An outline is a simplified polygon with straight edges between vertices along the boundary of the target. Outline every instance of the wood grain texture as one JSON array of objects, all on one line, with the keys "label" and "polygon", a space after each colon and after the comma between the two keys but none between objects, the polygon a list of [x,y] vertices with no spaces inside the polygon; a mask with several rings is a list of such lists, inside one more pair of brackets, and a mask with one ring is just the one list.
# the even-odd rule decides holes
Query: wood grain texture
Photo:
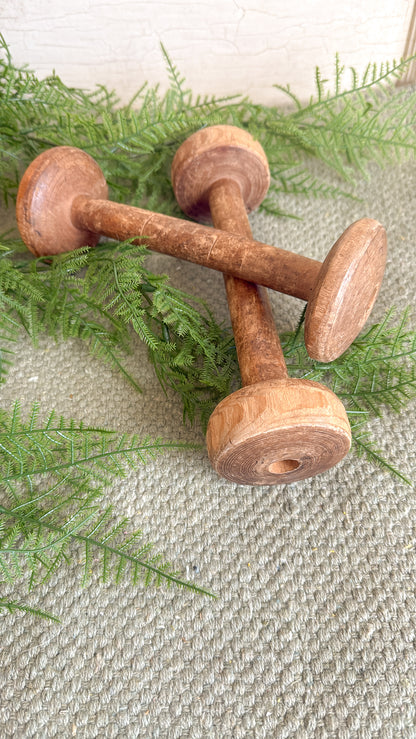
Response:
[{"label": "wood grain texture", "polygon": [[[279,339],[274,324],[267,291],[262,287],[225,274],[225,285],[242,380],[244,387],[223,400],[214,411],[209,420],[206,439],[209,458],[218,474],[236,483],[261,485],[284,484],[315,475],[338,463],[349,451],[351,440],[351,432],[344,407],[332,392],[317,383],[289,379]],[[251,179],[250,168],[255,147],[244,132],[230,131],[222,125],[195,133],[179,150],[173,166],[175,192],[179,192],[179,201],[188,213],[198,214],[204,220],[209,209],[214,226],[252,236],[247,211],[254,201],[244,202],[245,181]],[[254,168],[258,192],[267,191],[268,169],[266,157],[261,152]],[[222,156],[225,163],[218,167],[218,178],[214,179],[216,167]],[[204,176],[206,170],[209,175],[204,188]]]},{"label": "wood grain texture", "polygon": [[216,408],[211,416],[207,432],[207,447],[210,460],[215,470],[223,477],[231,481],[246,485],[278,485],[288,484],[321,474],[339,463],[349,451],[351,442],[351,431],[344,407],[330,389],[311,381],[286,378],[278,380],[271,380],[244,387],[224,399]]},{"label": "wood grain texture", "polygon": [[72,250],[84,245],[97,243],[100,235],[119,240],[132,238],[145,239],[148,247],[155,251],[167,254],[247,279],[305,300],[309,299],[321,267],[319,261],[259,242],[247,237],[142,209],[109,201],[103,173],[94,159],[84,152],[74,147],[56,147],[40,154],[28,167],[19,186],[16,211],[18,227],[25,244],[36,256],[56,254]]},{"label": "wood grain texture", "polygon": [[[221,179],[229,180],[231,171],[233,181],[239,186],[246,213],[250,212],[259,206],[266,195],[270,185],[270,173],[267,158],[260,144],[246,131],[230,125],[219,125],[206,128],[187,139],[176,152],[171,169],[171,178],[177,201],[183,211],[192,218],[201,222],[213,222],[217,225],[210,209],[209,196],[211,186],[218,183]],[[239,231],[236,220],[233,227],[221,229],[242,234],[247,237],[251,231],[249,227]]]},{"label": "wood grain texture", "polygon": [[377,221],[369,218],[363,218],[348,227],[343,233],[332,248],[324,261],[307,307],[305,319],[305,343],[310,356],[321,361],[331,361],[335,359],[347,349],[363,327],[369,316],[380,290],[387,260],[387,240],[385,228]]},{"label": "wood grain texture", "polygon": [[108,188],[102,171],[92,158],[83,151],[69,147],[56,147],[44,152],[33,161],[24,174],[19,186],[16,207],[16,215],[18,227],[23,240],[28,247],[36,256],[49,255],[70,251],[85,245],[95,246],[99,239],[99,233],[93,232],[86,228],[79,228],[74,222],[72,216],[72,207],[75,198],[84,193],[91,199],[108,197]]},{"label": "wood grain texture", "polygon": [[[249,223],[241,234],[232,208],[222,209],[223,228],[212,228],[125,205],[108,201],[106,180],[97,163],[83,151],[70,147],[57,147],[43,153],[33,161],[22,178],[18,193],[16,214],[19,229],[26,244],[37,256],[64,252],[86,245],[94,246],[101,235],[120,240],[135,238],[144,241],[149,248],[219,270],[224,273],[309,301],[305,322],[305,343],[310,356],[320,361],[331,361],[345,351],[365,324],[379,292],[386,263],[387,245],[385,229],[375,220],[365,217],[349,227],[330,251],[323,265],[316,260],[253,240]],[[180,204],[186,213],[204,221],[211,220],[211,209],[215,210],[215,194],[211,187],[218,171],[216,189],[227,171],[231,170],[245,204],[245,212],[258,206],[267,192],[269,177],[267,161],[261,147],[245,132],[230,126],[218,126],[203,130],[207,138],[205,155],[195,152],[192,135],[179,149],[172,163],[173,184]],[[212,132],[214,128],[223,139],[218,147]],[[237,132],[245,146],[239,150]],[[207,184],[202,181],[201,173],[207,171]],[[219,202],[225,198],[225,188]]]},{"label": "wood grain texture", "polygon": [[[236,346],[241,376],[243,385],[249,385],[266,380],[288,377],[281,346],[274,323],[269,299],[265,288],[229,275],[224,275],[225,285],[229,310]],[[231,228],[235,232],[240,231],[244,236],[251,237],[251,230],[238,180],[231,179],[222,179],[210,186],[208,200],[214,224],[221,229]]]},{"label": "wood grain texture", "polygon": [[[74,201],[72,212],[73,223],[82,231],[89,229],[104,236],[120,240],[136,237],[146,241],[146,245],[153,251],[166,254],[242,278],[306,301],[310,299],[322,265],[319,261],[233,233],[130,206],[81,196]],[[55,241],[55,248],[59,248],[59,241]]]}]

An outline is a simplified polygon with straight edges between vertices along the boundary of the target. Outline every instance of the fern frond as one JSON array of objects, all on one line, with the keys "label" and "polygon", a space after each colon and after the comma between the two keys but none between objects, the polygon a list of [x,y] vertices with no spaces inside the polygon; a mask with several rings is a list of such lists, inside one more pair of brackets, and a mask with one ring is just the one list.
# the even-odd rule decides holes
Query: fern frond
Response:
[{"label": "fern frond", "polygon": [[[392,88],[404,74],[415,57],[404,59],[380,62],[381,64],[369,63],[360,77],[353,67],[349,67],[350,80],[344,83],[345,65],[342,65],[337,53],[335,58],[334,81],[322,80],[320,69],[316,68],[315,76],[316,86],[316,95],[312,96],[306,105],[299,104],[299,117],[303,117],[304,113],[318,108],[325,109],[328,103],[334,101],[339,102],[351,98],[355,99],[359,95],[369,92],[375,95],[386,96],[386,91]],[[298,117],[297,111],[294,118]]]},{"label": "fern frond", "polygon": [[[126,539],[118,541],[120,532],[130,522],[126,519],[108,530],[106,525],[112,513],[111,506],[103,512],[98,506],[83,510],[81,517],[79,512],[63,523],[55,523],[50,511],[31,509],[30,513],[22,513],[15,508],[10,509],[0,505],[0,514],[7,519],[11,518],[24,525],[24,529],[18,525],[14,527],[13,534],[1,541],[0,554],[0,568],[6,581],[12,582],[22,575],[23,568],[20,560],[32,571],[31,587],[40,582],[45,582],[55,570],[57,563],[62,561],[70,543],[81,543],[84,547],[84,561],[82,581],[85,586],[89,580],[92,551],[94,551],[94,563],[97,568],[97,556],[102,555],[102,579],[106,581],[111,577],[115,582],[119,582],[129,568],[132,583],[136,585],[140,582],[149,585],[173,584],[203,594],[213,596],[210,592],[194,583],[183,580],[177,571],[172,570],[171,563],[162,561],[160,555],[153,554],[151,544],[137,544],[143,534],[137,530]],[[41,576],[34,577],[36,568],[42,572]],[[115,538],[117,542],[110,544],[109,540]]]},{"label": "fern frond", "polygon": [[290,167],[287,172],[283,167],[272,172],[273,181],[269,191],[273,195],[274,199],[281,193],[285,194],[300,195],[308,197],[321,198],[335,198],[339,197],[351,199],[356,199],[353,193],[331,183],[320,180],[312,175],[304,168]]},{"label": "fern frond", "polygon": [[[84,274],[82,291],[83,299],[87,296],[90,309],[93,305],[100,306],[111,318],[133,329],[147,345],[150,359],[163,389],[173,388],[180,395],[184,409],[184,417],[191,421],[197,417],[205,424],[214,407],[230,390],[232,379],[238,369],[233,338],[230,330],[217,323],[205,303],[171,286],[167,277],[150,273],[143,264],[147,251],[144,246],[127,242],[119,244],[107,244],[90,251],[86,270]],[[56,264],[59,270],[59,259]]]},{"label": "fern frond", "polygon": [[[416,399],[416,331],[409,329],[410,309],[405,310],[395,325],[393,321],[396,309],[390,308],[380,323],[374,325],[360,335],[342,356],[330,363],[320,363],[308,357],[300,330],[285,335],[281,338],[289,370],[292,375],[306,378],[327,384],[344,403],[351,418],[354,446],[357,453],[365,453],[368,459],[378,465],[382,465],[392,473],[400,477],[400,472],[390,463],[382,457],[369,437],[367,432],[360,429],[372,418],[382,416],[387,408],[399,413],[410,401]],[[404,475],[403,480],[410,482]]]},{"label": "fern frond", "polygon": [[178,69],[169,56],[166,49],[162,43],[160,43],[161,49],[167,68],[171,85],[170,93],[178,97],[179,105],[179,110],[183,110],[187,105],[192,94],[189,89],[185,90],[184,86],[185,82],[185,78],[180,73]]},{"label": "fern frond", "polygon": [[[240,96],[219,98],[196,95],[186,87],[185,80],[163,46],[162,50],[171,86],[163,96],[157,86],[143,85],[126,106],[121,105],[114,94],[101,86],[91,93],[65,86],[55,74],[41,81],[26,68],[14,67],[7,45],[3,45],[3,58],[0,62],[0,93],[2,97],[0,148],[4,155],[0,165],[0,178],[6,198],[14,197],[20,166],[27,164],[44,148],[65,143],[83,148],[96,158],[109,181],[113,198],[179,216],[169,179],[170,164],[175,150],[185,138],[201,127],[218,123],[229,123],[248,129],[263,145],[274,170],[284,172],[294,159],[296,168],[307,164],[310,157],[318,158],[353,184],[353,169],[364,172],[369,161],[397,161],[415,153],[414,94],[392,88],[412,60],[370,65],[361,78],[355,69],[350,69],[350,79],[345,82],[346,71],[337,56],[335,60],[335,78],[331,85],[316,71],[316,94],[305,106],[289,88],[280,87],[295,105],[295,111],[287,112],[254,103]],[[312,179],[309,184],[314,191],[320,188]]]},{"label": "fern frond", "polygon": [[102,429],[86,428],[81,424],[69,423],[62,417],[56,420],[53,413],[40,428],[35,421],[37,408],[35,407],[31,417],[27,423],[21,419],[19,404],[16,402],[11,413],[0,411],[0,470],[3,484],[10,484],[16,481],[32,478],[40,474],[64,474],[69,468],[72,472],[93,474],[102,484],[115,476],[120,477],[127,468],[134,468],[136,461],[144,463],[164,451],[175,449],[189,449],[192,445],[184,443],[165,441],[159,438],[151,439],[147,436],[141,439],[136,435],[118,435],[113,432]]},{"label": "fern frond", "polygon": [[14,353],[13,345],[16,343],[20,328],[19,323],[13,319],[7,310],[4,310],[4,312],[0,314],[0,384],[4,382],[9,369],[12,364],[12,357]]},{"label": "fern frond", "polygon": [[[392,88],[411,60],[369,66],[361,77],[353,68],[345,84],[346,70],[337,56],[332,84],[316,69],[316,95],[304,105],[288,87],[283,89],[295,109],[285,111],[256,104],[240,96],[220,98],[194,95],[162,46],[171,88],[162,96],[158,88],[144,84],[126,105],[121,105],[115,94],[100,85],[91,93],[68,87],[54,74],[41,81],[27,68],[15,67],[4,38],[0,36],[0,189],[7,204],[14,199],[22,170],[46,147],[67,144],[79,147],[95,156],[109,183],[113,199],[181,216],[170,183],[170,163],[178,146],[194,131],[214,123],[230,123],[250,131],[264,146],[272,171],[273,183],[262,209],[282,216],[281,194],[320,197],[352,197],[356,173],[366,174],[369,162],[401,162],[416,153],[416,92]],[[9,365],[20,326],[35,341],[43,331],[59,340],[73,338],[85,341],[94,355],[110,362],[139,390],[139,386],[123,367],[123,353],[129,350],[132,330],[146,343],[152,365],[163,389],[176,391],[182,399],[185,420],[198,418],[204,426],[214,406],[229,392],[239,373],[231,330],[216,323],[206,304],[171,287],[165,276],[151,274],[145,267],[146,244],[112,244],[57,257],[48,262],[23,255],[19,242],[0,244],[0,383]],[[126,535],[127,521],[114,521],[111,509],[99,506],[104,486],[126,475],[128,470],[166,449],[181,449],[184,445],[90,429],[52,414],[42,422],[36,405],[25,422],[17,404],[10,413],[0,412],[0,577],[11,584],[26,573],[31,588],[48,578],[59,566],[71,563],[71,546],[84,549],[82,580],[87,583],[93,559],[100,558],[102,579],[120,581],[128,573],[133,582],[178,584],[204,593],[208,592],[182,580],[167,562],[162,561],[136,530]],[[359,337],[345,355],[329,365],[313,362],[305,353],[300,326],[286,338],[285,351],[291,373],[327,383],[344,401],[352,421],[355,450],[407,483],[411,482],[380,454],[364,425],[388,408],[398,411],[416,395],[416,334],[408,329],[408,313],[395,326],[389,313],[382,322]],[[311,160],[318,160],[350,183],[344,188],[309,173]],[[1,600],[0,610],[17,610],[17,601]]]},{"label": "fern frond", "polygon": [[90,428],[52,413],[44,420],[40,419],[39,407],[35,404],[26,420],[22,418],[19,404],[15,403],[10,412],[0,411],[0,578],[10,584],[25,576],[29,578],[29,590],[49,579],[58,567],[71,563],[71,548],[82,545],[85,553],[82,583],[87,583],[93,551],[95,563],[101,557],[103,579],[119,580],[125,572],[130,572],[132,581],[158,585],[164,582],[208,594],[203,588],[183,580],[170,564],[154,554],[151,544],[143,541],[141,531],[126,532],[132,526],[126,518],[114,523],[112,507],[102,508],[99,502],[103,495],[103,486],[123,477],[127,471],[167,450],[183,450],[195,448],[194,444],[165,441],[145,437],[141,440],[135,435],[120,434],[102,429]]},{"label": "fern frond", "polygon": [[18,612],[22,612],[34,616],[59,623],[61,622],[59,618],[50,613],[37,608],[35,608],[21,602],[12,600],[7,600],[1,597],[0,602],[0,614],[2,611],[11,614]]},{"label": "fern frond", "polygon": [[351,424],[353,433],[352,450],[359,457],[364,457],[372,464],[378,468],[387,470],[390,474],[406,484],[412,487],[414,486],[414,482],[402,472],[391,462],[385,458],[377,447],[368,430],[359,431],[361,423],[357,425]]},{"label": "fern frond", "polygon": [[[184,417],[191,421],[198,417],[205,423],[214,406],[229,392],[232,376],[236,371],[237,364],[232,335],[229,329],[218,324],[204,302],[170,286],[167,276],[153,274],[143,265],[148,253],[145,245],[128,242],[104,244],[94,249],[85,248],[49,259],[17,258],[10,268],[17,275],[13,285],[16,304],[0,317],[0,324],[5,336],[9,325],[14,328],[22,324],[36,344],[40,331],[46,332],[57,340],[80,339],[86,343],[92,355],[108,362],[120,372],[138,392],[141,387],[124,367],[123,354],[130,352],[131,328],[148,347],[149,356],[164,389],[170,387],[180,393],[184,407]],[[5,372],[9,349],[5,346],[3,364]],[[9,300],[9,292],[4,280],[5,299]],[[32,291],[30,300],[26,297],[28,293],[27,284]],[[19,293],[15,285],[23,287]],[[30,313],[26,306],[31,301]]]},{"label": "fern frond", "polygon": [[395,309],[390,309],[380,323],[373,326],[360,336],[342,358],[342,362],[338,361],[338,370],[334,366],[334,390],[347,404],[353,410],[370,410],[375,415],[381,415],[384,407],[389,407],[398,412],[410,400],[416,396],[416,333],[408,329],[410,309],[405,309],[397,326],[391,325]]},{"label": "fern frond", "polygon": [[416,152],[415,122],[416,118],[413,95],[406,90],[391,90],[396,81],[405,71],[411,60],[369,66],[360,80],[356,71],[351,69],[351,83],[345,87],[343,83],[344,69],[336,58],[335,93],[327,90],[327,80],[323,81],[318,72],[316,98],[312,98],[307,105],[297,105],[297,109],[289,116],[292,122],[301,129],[311,151],[345,178],[351,180],[353,171],[358,171],[365,174],[368,162],[374,161],[383,164],[402,161]]}]

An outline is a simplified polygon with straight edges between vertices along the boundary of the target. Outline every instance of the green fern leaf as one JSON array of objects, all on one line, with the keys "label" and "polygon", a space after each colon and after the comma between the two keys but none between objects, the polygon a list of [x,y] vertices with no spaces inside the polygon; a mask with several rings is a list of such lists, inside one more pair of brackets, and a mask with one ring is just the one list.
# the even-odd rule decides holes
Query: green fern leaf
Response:
[{"label": "green fern leaf", "polygon": [[0,612],[4,611],[9,614],[13,614],[17,612],[20,612],[55,622],[60,623],[60,619],[50,613],[37,608],[32,607],[20,602],[12,600],[7,600],[3,598],[0,601]]}]

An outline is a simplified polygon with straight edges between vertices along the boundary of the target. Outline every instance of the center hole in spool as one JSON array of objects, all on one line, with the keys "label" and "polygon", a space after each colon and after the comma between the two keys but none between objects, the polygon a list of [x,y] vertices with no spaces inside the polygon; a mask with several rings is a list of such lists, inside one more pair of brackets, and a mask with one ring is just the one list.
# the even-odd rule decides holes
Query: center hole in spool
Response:
[{"label": "center hole in spool", "polygon": [[282,474],[290,472],[296,470],[300,465],[300,461],[287,459],[288,460],[283,460],[277,461],[269,465],[268,469],[270,473],[275,474]]}]

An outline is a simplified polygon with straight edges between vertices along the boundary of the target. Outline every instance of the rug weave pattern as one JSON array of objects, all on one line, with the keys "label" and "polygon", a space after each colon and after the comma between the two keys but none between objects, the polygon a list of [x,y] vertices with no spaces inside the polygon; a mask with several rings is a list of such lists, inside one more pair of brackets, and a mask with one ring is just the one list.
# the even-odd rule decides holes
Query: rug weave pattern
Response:
[{"label": "rug weave pattern", "polygon": [[[80,588],[76,551],[73,566],[57,571],[53,579],[30,595],[30,602],[59,615],[62,624],[52,624],[18,614],[0,619],[0,735],[5,738],[94,737],[189,738],[216,737],[365,739],[416,736],[416,621],[415,490],[352,454],[327,474],[289,486],[260,488],[234,485],[216,477],[203,451],[170,452],[133,471],[107,491],[106,504],[112,503],[120,516],[125,514],[187,577],[217,593],[216,600],[178,590],[99,582],[94,570],[87,588]],[[176,439],[204,440],[200,431],[182,427],[178,398],[163,395],[139,343],[126,362],[143,386],[143,395],[136,394],[115,372],[92,358],[76,341],[60,346],[45,338],[37,351],[22,337],[14,366],[2,391],[2,408],[19,398],[25,411],[38,399],[45,415],[52,409],[94,425]],[[305,203],[301,221],[278,220],[257,213],[251,217],[255,237],[321,259],[349,222],[367,214],[382,221],[388,229],[389,259],[382,291],[369,322],[379,320],[393,303],[400,310],[414,302],[416,227],[414,201],[416,170],[414,164],[373,172],[370,181],[361,185],[362,201],[316,201]],[[371,426],[379,448],[406,474],[415,477],[414,403],[402,415],[388,414]],[[222,319],[228,317],[221,275],[159,255],[151,257],[151,269],[170,273],[173,283],[207,299]],[[295,326],[301,307],[299,301],[273,294],[273,308],[279,332]],[[299,203],[287,199],[286,206],[299,210]]]}]

